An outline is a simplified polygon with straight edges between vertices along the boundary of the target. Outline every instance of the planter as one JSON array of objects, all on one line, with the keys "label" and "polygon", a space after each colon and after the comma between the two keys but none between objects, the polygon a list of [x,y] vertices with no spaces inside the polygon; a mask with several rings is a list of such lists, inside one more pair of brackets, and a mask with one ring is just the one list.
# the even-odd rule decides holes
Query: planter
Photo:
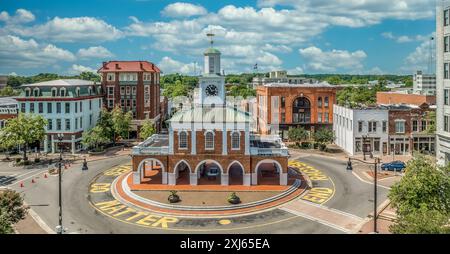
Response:
[{"label": "planter", "polygon": [[174,191],[171,191],[171,193],[168,198],[168,201],[171,203],[177,203],[181,201],[180,197],[176,194],[178,192]]},{"label": "planter", "polygon": [[237,196],[235,192],[234,192],[229,196],[228,201],[231,204],[240,204],[241,202],[240,198]]}]

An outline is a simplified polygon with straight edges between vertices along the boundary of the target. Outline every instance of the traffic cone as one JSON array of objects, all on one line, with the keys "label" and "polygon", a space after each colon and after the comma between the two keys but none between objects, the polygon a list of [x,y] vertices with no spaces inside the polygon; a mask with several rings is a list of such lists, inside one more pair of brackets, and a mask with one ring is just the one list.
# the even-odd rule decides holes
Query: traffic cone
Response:
[{"label": "traffic cone", "polygon": [[64,169],[67,169],[67,164],[65,164],[64,167]]},{"label": "traffic cone", "polygon": [[35,183],[35,181],[33,177],[31,182],[34,183]]},{"label": "traffic cone", "polygon": [[24,186],[23,182],[21,182],[20,185],[21,188],[25,187]]},{"label": "traffic cone", "polygon": [[47,174],[45,172],[44,177],[44,178],[48,178]]}]

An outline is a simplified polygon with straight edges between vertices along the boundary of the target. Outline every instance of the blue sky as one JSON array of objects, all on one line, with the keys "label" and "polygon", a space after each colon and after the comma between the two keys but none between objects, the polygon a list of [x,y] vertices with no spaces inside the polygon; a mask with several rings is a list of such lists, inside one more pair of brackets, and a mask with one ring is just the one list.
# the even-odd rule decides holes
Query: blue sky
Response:
[{"label": "blue sky", "polygon": [[272,0],[182,1],[156,0],[92,0],[88,1],[18,0],[0,0],[0,74],[32,75],[42,72],[65,74],[76,74],[82,71],[96,70],[104,60],[146,60],[156,63],[166,73],[194,74],[194,70],[198,71],[203,63],[202,52],[209,45],[205,33],[212,30],[216,35],[215,46],[222,51],[223,67],[226,73],[250,72],[256,62],[261,72],[284,68],[293,74],[314,73],[389,74],[410,74],[419,69],[428,71],[430,38],[435,30],[435,11],[434,0]]}]

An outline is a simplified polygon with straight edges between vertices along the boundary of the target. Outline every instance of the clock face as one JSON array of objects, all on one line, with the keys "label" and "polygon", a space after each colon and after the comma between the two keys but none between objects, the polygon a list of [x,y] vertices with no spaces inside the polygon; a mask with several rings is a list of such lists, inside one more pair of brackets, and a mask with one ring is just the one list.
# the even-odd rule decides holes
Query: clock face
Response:
[{"label": "clock face", "polygon": [[218,90],[217,86],[213,85],[208,85],[205,90],[207,96],[218,96]]}]

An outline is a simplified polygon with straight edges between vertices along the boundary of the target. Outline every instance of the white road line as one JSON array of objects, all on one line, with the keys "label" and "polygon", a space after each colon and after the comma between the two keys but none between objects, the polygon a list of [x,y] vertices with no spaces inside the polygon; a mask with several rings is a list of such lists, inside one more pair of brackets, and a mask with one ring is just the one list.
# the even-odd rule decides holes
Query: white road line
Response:
[{"label": "white road line", "polygon": [[[33,175],[28,176],[28,177],[21,179],[17,179],[17,181],[8,185],[4,186],[5,187],[13,186],[14,185],[20,182],[22,182],[38,175],[47,170],[45,169],[43,169],[37,173]],[[36,172],[35,170],[34,172]]]},{"label": "white road line", "polygon": [[[373,185],[374,183],[363,179],[359,176],[353,171],[352,170],[352,174],[361,181],[368,184]],[[385,189],[389,190],[392,188],[388,187],[378,184],[377,186]]]},{"label": "white road line", "polygon": [[29,212],[30,215],[36,222],[41,228],[49,234],[55,234],[56,232],[49,227],[38,215],[35,211],[30,208],[28,212]]},{"label": "white road line", "polygon": [[362,218],[356,215],[346,212],[332,208],[322,205],[317,204],[310,202],[302,200],[298,200],[297,202],[299,202],[303,203],[307,205],[314,206],[319,208],[328,210],[345,216],[354,218],[360,220],[364,220],[364,218]]},{"label": "white road line", "polygon": [[330,227],[346,233],[350,233],[352,231],[336,225],[321,219],[316,218],[306,214],[283,207],[284,208],[280,208],[280,209],[298,216],[317,222]]}]

